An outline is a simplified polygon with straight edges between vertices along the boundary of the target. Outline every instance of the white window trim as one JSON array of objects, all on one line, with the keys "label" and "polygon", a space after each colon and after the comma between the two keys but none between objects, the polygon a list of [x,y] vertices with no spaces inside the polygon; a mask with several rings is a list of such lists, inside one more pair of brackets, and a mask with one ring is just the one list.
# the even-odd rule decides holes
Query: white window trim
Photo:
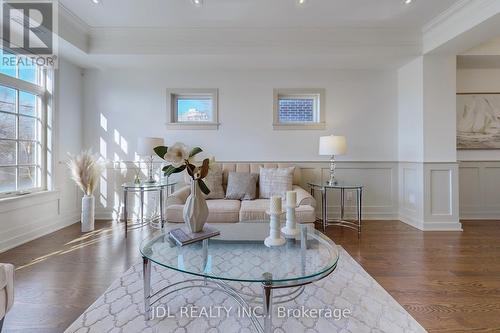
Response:
[{"label": "white window trim", "polygon": [[[307,88],[278,88],[273,90],[273,130],[323,130],[326,128],[325,117],[325,89]],[[290,123],[283,123],[279,122],[279,96],[309,96],[312,95],[319,95],[319,108],[317,116],[320,118],[314,122],[306,122],[302,123],[298,122]]]},{"label": "white window trim", "polygon": [[18,198],[23,197],[27,194],[38,193],[47,191],[49,186],[47,177],[48,173],[47,150],[47,144],[48,140],[47,135],[48,124],[47,113],[48,113],[47,109],[50,98],[50,94],[48,93],[46,69],[42,69],[42,81],[40,86],[29,82],[0,73],[0,85],[6,86],[15,89],[38,95],[41,99],[41,135],[40,139],[41,143],[40,169],[40,186],[34,188],[9,192],[0,193],[0,200],[11,198]]},{"label": "white window trim", "polygon": [[[219,128],[218,101],[218,89],[214,88],[206,89],[198,88],[200,89],[192,89],[185,88],[181,89],[167,89],[167,106],[168,112],[167,117],[167,129],[203,130],[216,130]],[[213,102],[213,120],[209,122],[177,122],[177,115],[176,96],[178,95],[190,96],[188,95],[199,96],[205,95],[211,97]]]}]

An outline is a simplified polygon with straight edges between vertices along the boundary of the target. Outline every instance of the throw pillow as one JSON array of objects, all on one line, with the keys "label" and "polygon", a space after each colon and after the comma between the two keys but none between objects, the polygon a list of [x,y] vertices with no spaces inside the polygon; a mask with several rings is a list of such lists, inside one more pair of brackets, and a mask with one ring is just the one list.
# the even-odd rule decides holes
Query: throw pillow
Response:
[{"label": "throw pillow", "polygon": [[242,172],[230,172],[228,176],[228,180],[226,194],[225,198],[235,200],[252,200],[256,199],[257,191],[257,181],[258,175],[250,173]]},{"label": "throw pillow", "polygon": [[273,196],[280,196],[284,197],[286,192],[292,190],[293,180],[293,174],[296,167],[280,168],[264,168],[260,167],[259,186],[259,197],[265,199],[271,198]]},{"label": "throw pillow", "polygon": [[224,190],[222,184],[223,175],[222,171],[222,167],[218,164],[214,164],[210,169],[207,175],[204,179],[205,184],[206,184],[210,191],[210,193],[204,197],[207,199],[224,199]]}]

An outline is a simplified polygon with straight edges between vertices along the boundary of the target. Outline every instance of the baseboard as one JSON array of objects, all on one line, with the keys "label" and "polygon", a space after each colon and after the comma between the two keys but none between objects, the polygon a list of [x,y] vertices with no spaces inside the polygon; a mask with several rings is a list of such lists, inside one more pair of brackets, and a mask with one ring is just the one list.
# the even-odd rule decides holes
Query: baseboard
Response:
[{"label": "baseboard", "polygon": [[114,220],[113,216],[113,212],[109,211],[96,211],[95,214],[95,219],[98,220]]},{"label": "baseboard", "polygon": [[424,222],[422,220],[409,215],[400,213],[398,217],[398,220],[412,227],[422,231],[424,230],[423,227]]},{"label": "baseboard", "polygon": [[496,211],[492,211],[494,212],[461,212],[460,215],[460,219],[463,220],[500,220],[500,212]]},{"label": "baseboard", "polygon": [[33,229],[28,232],[6,240],[0,242],[0,253],[4,252],[18,246],[61,229],[77,222],[80,220],[80,212],[76,213],[72,213],[61,216],[54,218],[55,222],[50,224],[44,225],[40,227]]},{"label": "baseboard", "polygon": [[463,231],[461,222],[456,221],[458,222],[424,222],[423,229],[425,231]]}]

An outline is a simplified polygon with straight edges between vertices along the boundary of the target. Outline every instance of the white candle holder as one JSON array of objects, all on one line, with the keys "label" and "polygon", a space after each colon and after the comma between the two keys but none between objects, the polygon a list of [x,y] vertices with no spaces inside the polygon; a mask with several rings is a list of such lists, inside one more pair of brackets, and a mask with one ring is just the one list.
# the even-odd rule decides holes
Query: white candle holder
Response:
[{"label": "white candle holder", "polygon": [[282,233],[287,236],[295,236],[299,234],[299,230],[297,229],[296,222],[296,207],[294,206],[287,206],[286,209],[286,225],[281,230]]},{"label": "white candle holder", "polygon": [[268,247],[281,246],[285,244],[286,242],[285,238],[281,236],[280,229],[280,217],[283,213],[266,212],[270,217],[270,235],[264,240],[264,244]]}]

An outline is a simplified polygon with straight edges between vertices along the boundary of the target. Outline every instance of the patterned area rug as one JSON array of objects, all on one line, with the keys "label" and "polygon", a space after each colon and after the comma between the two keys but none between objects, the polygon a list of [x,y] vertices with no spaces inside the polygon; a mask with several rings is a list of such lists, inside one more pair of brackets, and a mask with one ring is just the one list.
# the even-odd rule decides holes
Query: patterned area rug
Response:
[{"label": "patterned area rug", "polygon": [[[143,298],[142,263],[133,266],[111,285],[105,293],[92,305],[67,329],[65,333],[161,333],[171,332],[180,333],[228,333],[237,332],[246,333],[256,332],[247,313],[230,297],[219,291],[209,289],[193,288],[181,291],[165,297],[156,304],[156,318],[146,321],[143,312],[144,305]],[[409,332],[426,332],[345,250],[340,247],[340,259],[335,271],[325,279],[306,286],[303,293],[297,298],[285,304],[274,305],[273,318],[274,333],[322,333],[339,332],[343,333],[384,332],[404,333]],[[158,290],[165,285],[192,277],[172,270],[164,269],[153,263],[152,274],[153,291]],[[261,293],[259,284],[246,284],[238,286],[243,290]],[[257,303],[252,310],[258,317],[261,309]]]}]

